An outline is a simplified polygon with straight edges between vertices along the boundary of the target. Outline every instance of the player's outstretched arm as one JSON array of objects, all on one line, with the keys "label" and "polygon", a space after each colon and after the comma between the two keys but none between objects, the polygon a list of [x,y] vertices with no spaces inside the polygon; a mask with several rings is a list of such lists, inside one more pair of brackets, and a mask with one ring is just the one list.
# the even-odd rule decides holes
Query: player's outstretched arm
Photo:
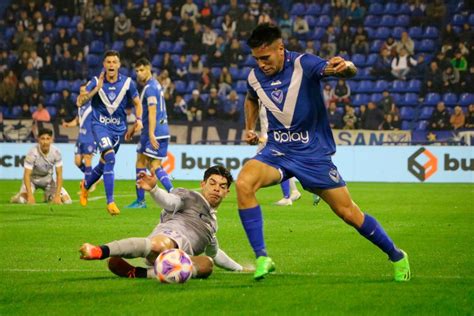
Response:
[{"label": "player's outstretched arm", "polygon": [[128,141],[132,138],[134,134],[140,132],[143,127],[142,118],[142,105],[140,100],[138,96],[137,96],[132,99],[135,108],[136,120],[136,121],[131,129],[129,129],[125,135],[125,140]]},{"label": "player's outstretched arm", "polygon": [[230,257],[222,250],[219,248],[218,239],[214,237],[213,242],[205,249],[205,254],[211,257],[214,261],[217,266],[226,270],[233,271],[243,271],[243,267]]},{"label": "player's outstretched arm", "polygon": [[104,80],[105,73],[101,71],[101,73],[98,79],[97,78],[97,83],[95,87],[89,92],[87,92],[78,96],[76,103],[77,106],[82,106],[90,100],[94,95],[98,93],[98,91],[102,88]]},{"label": "player's outstretched arm", "polygon": [[357,73],[357,69],[351,61],[347,61],[343,58],[339,56],[331,58],[328,62],[328,64],[324,71],[324,76],[333,76],[345,78],[349,78],[354,77]]},{"label": "player's outstretched arm", "polygon": [[157,186],[157,179],[155,173],[148,174],[141,172],[138,176],[137,187],[149,192],[153,199],[165,210],[173,213],[181,208],[183,203],[180,197],[174,194],[169,193],[162,189]]},{"label": "player's outstretched arm", "polygon": [[61,196],[61,192],[63,185],[63,169],[61,165],[60,167],[56,167],[56,191],[51,203],[56,204],[62,204]]},{"label": "player's outstretched arm", "polygon": [[258,100],[249,93],[247,93],[244,106],[245,110],[245,141],[249,144],[253,145],[258,144],[259,138],[255,131],[256,122],[258,117],[258,113],[259,109]]},{"label": "player's outstretched arm", "polygon": [[32,189],[31,184],[31,179],[32,169],[25,168],[24,170],[24,174],[23,179],[25,185],[27,196],[27,204],[35,204],[35,200]]}]

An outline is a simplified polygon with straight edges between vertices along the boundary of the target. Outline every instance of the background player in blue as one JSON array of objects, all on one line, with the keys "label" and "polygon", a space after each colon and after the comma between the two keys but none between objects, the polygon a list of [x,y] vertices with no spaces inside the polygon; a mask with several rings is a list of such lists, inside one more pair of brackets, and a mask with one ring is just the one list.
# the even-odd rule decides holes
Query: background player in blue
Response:
[{"label": "background player in blue", "polygon": [[243,166],[236,183],[240,219],[257,258],[254,277],[257,281],[276,269],[274,263],[267,254],[263,234],[263,220],[260,206],[256,198],[256,192],[262,187],[270,186],[294,176],[299,180],[303,188],[320,196],[338,216],[387,254],[393,263],[395,272],[394,277],[396,281],[407,281],[411,278],[407,254],[398,249],[375,218],[362,212],[352,200],[345,183],[331,159],[331,155],[335,153],[335,144],[329,124],[321,92],[320,80],[325,76],[353,77],[357,71],[353,63],[340,57],[334,57],[327,61],[313,55],[285,51],[280,29],[273,25],[267,23],[256,26],[247,42],[259,67],[252,69],[248,77],[248,92],[245,102],[246,124],[246,140],[249,144],[258,142],[258,135],[254,132],[258,111],[258,100],[266,107],[269,124],[267,146]]},{"label": "background player in blue", "polygon": [[[161,165],[162,160],[166,158],[169,138],[169,132],[164,95],[161,86],[158,82],[152,75],[150,61],[145,58],[140,58],[135,65],[135,69],[137,76],[137,81],[142,88],[140,95],[140,100],[143,106],[143,127],[137,149],[136,171],[137,179],[139,181],[139,174],[146,171],[146,167],[153,173],[169,193],[173,187],[168,175]],[[144,190],[140,188],[136,187],[137,199],[127,208],[146,208]]]},{"label": "background player in blue", "polygon": [[[107,51],[104,55],[103,65],[104,69],[98,78],[94,77],[86,86],[87,93],[79,94],[78,101],[82,105],[91,99],[92,111],[92,128],[95,141],[101,153],[101,157],[99,163],[94,169],[90,175],[85,177],[81,184],[81,189],[80,202],[83,206],[87,205],[88,189],[103,175],[107,202],[107,211],[112,215],[118,215],[120,212],[114,200],[114,176],[115,154],[119,148],[120,137],[125,134],[125,140],[130,139],[135,132],[141,130],[142,126],[142,107],[135,84],[131,79],[119,73],[120,63],[120,54],[116,51]],[[137,120],[131,130],[127,131],[125,108],[129,100],[134,103]]]},{"label": "background player in blue", "polygon": [[[91,117],[92,109],[90,101],[80,105],[78,101],[76,104],[78,107],[78,114],[76,118],[69,122],[63,122],[62,126],[67,128],[72,127],[79,126],[79,132],[75,147],[75,157],[74,161],[77,167],[84,173],[85,177],[90,176],[92,169],[92,157],[97,148],[94,139],[92,132],[92,126]],[[86,83],[80,86],[80,94],[86,94]],[[92,186],[89,191],[93,191],[94,186]]]}]

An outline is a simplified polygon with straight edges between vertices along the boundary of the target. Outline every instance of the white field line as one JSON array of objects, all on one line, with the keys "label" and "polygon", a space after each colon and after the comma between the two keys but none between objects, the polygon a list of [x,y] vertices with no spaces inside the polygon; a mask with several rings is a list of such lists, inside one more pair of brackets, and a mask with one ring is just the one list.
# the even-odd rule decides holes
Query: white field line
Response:
[{"label": "white field line", "polygon": [[[99,273],[107,272],[107,269],[101,270],[77,269],[17,269],[13,268],[13,269],[8,268],[0,270],[0,272],[8,272],[31,273]],[[303,272],[279,272],[271,274],[285,276],[327,277],[366,277],[366,275],[356,274],[333,273],[329,273]],[[474,280],[474,276],[448,275],[420,275],[416,274],[412,278],[429,279],[452,280],[458,280],[463,279],[470,280]],[[239,273],[223,271],[216,271],[217,274],[251,274],[254,272],[245,272]],[[391,276],[391,274],[384,274],[383,277],[387,277]]]}]

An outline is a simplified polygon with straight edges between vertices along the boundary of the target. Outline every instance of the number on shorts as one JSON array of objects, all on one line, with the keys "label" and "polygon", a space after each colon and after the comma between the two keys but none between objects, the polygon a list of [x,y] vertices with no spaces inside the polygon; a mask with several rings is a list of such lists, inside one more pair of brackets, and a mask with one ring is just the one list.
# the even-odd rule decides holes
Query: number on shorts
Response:
[{"label": "number on shorts", "polygon": [[106,137],[102,137],[104,138],[101,138],[101,147],[105,148],[108,147],[112,147],[112,144],[110,138]]}]

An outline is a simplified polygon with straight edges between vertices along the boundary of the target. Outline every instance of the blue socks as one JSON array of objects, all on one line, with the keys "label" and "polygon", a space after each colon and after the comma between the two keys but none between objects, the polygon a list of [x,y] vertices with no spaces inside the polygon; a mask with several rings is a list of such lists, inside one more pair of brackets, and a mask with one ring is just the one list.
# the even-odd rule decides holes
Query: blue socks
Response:
[{"label": "blue socks", "polygon": [[[139,188],[136,185],[136,191],[137,201],[139,201],[140,202],[145,200],[145,195],[144,190]],[[147,169],[145,168],[136,168],[136,178],[138,181],[138,176],[140,172],[146,172]]]},{"label": "blue socks", "polygon": [[84,163],[81,163],[81,165],[77,166],[81,171],[83,174],[85,171],[86,165],[85,167]]},{"label": "blue socks", "polygon": [[155,170],[155,172],[156,176],[159,180],[165,189],[169,192],[173,189],[173,186],[166,171],[161,167]]},{"label": "blue socks", "polygon": [[107,204],[114,202],[113,191],[114,193],[114,174],[115,156],[115,152],[111,151],[106,154],[103,157],[105,161],[103,172],[104,183],[107,201]]},{"label": "blue socks", "polygon": [[288,180],[286,180],[280,183],[280,184],[283,194],[284,198],[287,199],[290,197],[290,181]]},{"label": "blue socks", "polygon": [[383,229],[376,219],[365,213],[364,221],[362,225],[358,230],[359,233],[378,247],[389,256],[390,260],[394,262],[401,260],[404,256],[402,252],[398,249],[390,238]]},{"label": "blue socks", "polygon": [[254,251],[257,258],[260,256],[267,256],[265,244],[263,236],[263,219],[261,211],[260,204],[255,207],[246,209],[239,209],[239,215],[243,226],[247,235],[249,241]]},{"label": "blue socks", "polygon": [[[91,172],[84,172],[85,176],[85,185],[86,189],[89,189],[94,183],[98,181],[103,174],[104,172],[104,163],[100,160],[98,164]],[[93,168],[89,167],[87,167],[91,169]]]}]

